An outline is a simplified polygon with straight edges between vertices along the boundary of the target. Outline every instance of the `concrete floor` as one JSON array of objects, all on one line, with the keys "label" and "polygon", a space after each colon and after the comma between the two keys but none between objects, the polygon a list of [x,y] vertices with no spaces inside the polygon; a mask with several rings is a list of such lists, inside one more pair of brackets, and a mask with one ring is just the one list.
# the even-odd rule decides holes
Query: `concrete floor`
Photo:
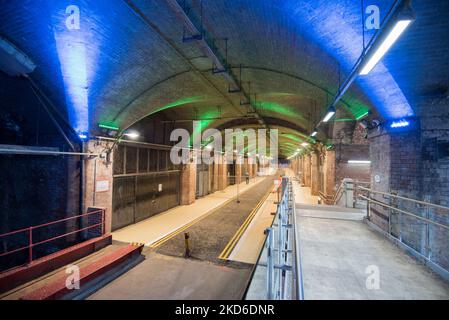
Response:
[{"label": "concrete floor", "polygon": [[[371,229],[362,220],[365,213],[354,210],[339,210],[334,207],[297,205],[297,221],[299,229],[303,271],[305,298],[310,300],[321,299],[401,299],[449,299],[449,285],[377,232]],[[368,289],[366,283],[373,267],[379,269],[379,289]],[[302,192],[297,187],[296,192]]]},{"label": "concrete floor", "polygon": [[131,270],[90,296],[88,300],[116,300],[120,299],[127,300],[167,299],[172,300],[207,300],[240,299],[251,271],[250,269],[241,269],[219,266],[208,262],[167,256],[154,253],[148,253],[144,261]]}]

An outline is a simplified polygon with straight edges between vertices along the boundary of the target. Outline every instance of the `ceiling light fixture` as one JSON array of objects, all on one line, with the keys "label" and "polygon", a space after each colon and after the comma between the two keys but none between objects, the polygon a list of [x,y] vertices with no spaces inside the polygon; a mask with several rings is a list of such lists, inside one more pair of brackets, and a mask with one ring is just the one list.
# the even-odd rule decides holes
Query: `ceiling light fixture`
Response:
[{"label": "ceiling light fixture", "polygon": [[368,52],[364,57],[365,62],[359,73],[361,75],[367,75],[378,63],[409,26],[416,18],[416,16],[411,7],[409,0],[403,0],[398,4],[386,26],[381,29],[379,35],[375,40],[373,46],[371,46]]},{"label": "ceiling light fixture", "polygon": [[137,139],[140,136],[139,133],[135,132],[130,132],[123,134],[129,138],[133,139]]},{"label": "ceiling light fixture", "polygon": [[328,110],[323,120],[324,123],[326,123],[335,115],[336,111],[335,107],[331,106]]},{"label": "ceiling light fixture", "polygon": [[370,164],[371,162],[372,161],[366,160],[348,160],[348,164]]}]

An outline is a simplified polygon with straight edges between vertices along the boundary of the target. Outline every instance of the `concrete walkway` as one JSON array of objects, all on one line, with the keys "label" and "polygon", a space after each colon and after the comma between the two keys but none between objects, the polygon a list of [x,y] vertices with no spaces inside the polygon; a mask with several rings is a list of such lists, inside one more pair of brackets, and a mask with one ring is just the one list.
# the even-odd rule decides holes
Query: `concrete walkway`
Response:
[{"label": "concrete walkway", "polygon": [[[297,202],[296,214],[300,237],[305,295],[307,300],[325,299],[449,299],[449,285],[441,279],[378,233],[369,228],[363,221],[364,213],[360,211],[341,209],[331,206],[320,206],[302,205]],[[307,198],[303,189],[294,181],[296,199]],[[376,284],[376,273],[379,277],[378,288]]]},{"label": "concrete walkway", "polygon": [[224,205],[232,199],[237,196],[237,187],[240,194],[263,181],[265,177],[257,177],[250,180],[249,184],[242,182],[239,186],[235,185],[228,186],[225,190],[213,193],[197,200],[192,205],[179,206],[140,222],[126,227],[112,233],[113,239],[118,241],[132,243],[132,242],[143,243],[148,246],[167,235],[201,217],[214,209]]},{"label": "concrete walkway", "polygon": [[247,263],[255,264],[259,256],[265,241],[266,236],[264,232],[272,223],[275,216],[271,214],[276,212],[277,206],[276,202],[277,200],[277,193],[272,193],[260,208],[254,218],[230,255],[229,260],[237,261]]},{"label": "concrete walkway", "polygon": [[182,300],[222,300],[237,299],[243,295],[244,286],[252,270],[248,269],[229,268],[202,261],[167,256],[151,252],[145,252],[146,260],[141,263],[125,274],[115,280],[89,297],[88,300],[146,300],[159,299]]},{"label": "concrete walkway", "polygon": [[251,189],[241,193],[239,204],[235,201],[227,202],[219,208],[203,215],[203,219],[196,221],[185,230],[190,234],[190,241],[192,257],[187,259],[182,257],[185,251],[183,234],[173,233],[168,238],[158,242],[144,250],[145,260],[129,271],[94,293],[89,299],[232,299],[241,299],[243,295],[251,275],[253,265],[219,258],[220,253],[234,239],[233,235],[237,234],[247,217],[251,217],[257,205],[268,196],[273,187],[273,177],[264,177],[261,183],[247,185]]}]

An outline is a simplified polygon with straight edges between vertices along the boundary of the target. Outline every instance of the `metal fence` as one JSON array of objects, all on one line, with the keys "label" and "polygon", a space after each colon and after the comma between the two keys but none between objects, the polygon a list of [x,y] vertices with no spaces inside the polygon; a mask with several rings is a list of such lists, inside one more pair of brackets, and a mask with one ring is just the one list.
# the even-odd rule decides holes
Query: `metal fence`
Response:
[{"label": "metal fence", "polygon": [[285,177],[282,180],[282,195],[278,204],[277,211],[272,226],[266,229],[266,238],[263,249],[256,265],[252,279],[247,292],[246,298],[252,298],[250,291],[260,291],[257,288],[261,286],[262,278],[265,282],[264,289],[264,296],[258,296],[262,299],[273,300],[300,300],[304,299],[304,295],[301,264],[301,258],[298,233],[296,221],[294,194],[291,181]]},{"label": "metal fence", "polygon": [[11,232],[0,234],[0,272],[8,270],[15,267],[30,264],[37,259],[63,249],[72,244],[103,235],[105,231],[105,210],[101,209],[96,209],[87,213],[38,225],[32,226]]},{"label": "metal fence", "polygon": [[357,197],[366,201],[367,219],[372,222],[377,226],[391,239],[410,253],[420,259],[432,269],[443,277],[449,280],[449,252],[448,248],[449,238],[449,208],[444,206],[433,204],[429,202],[417,200],[389,193],[374,190],[361,186],[357,186]]}]

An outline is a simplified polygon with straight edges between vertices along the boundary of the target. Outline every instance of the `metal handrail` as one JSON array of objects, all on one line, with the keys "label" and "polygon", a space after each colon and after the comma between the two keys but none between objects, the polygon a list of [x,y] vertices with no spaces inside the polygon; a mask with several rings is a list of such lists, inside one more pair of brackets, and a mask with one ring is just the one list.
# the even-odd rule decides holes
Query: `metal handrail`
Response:
[{"label": "metal handrail", "polygon": [[[405,214],[413,217],[420,220],[430,223],[435,225],[449,230],[449,226],[442,224],[426,218],[417,215],[407,211],[394,207],[380,201],[378,201],[366,196],[360,195],[359,197],[371,202],[382,206]],[[407,198],[402,198],[405,199]]]},{"label": "metal handrail", "polygon": [[353,180],[350,182],[353,184],[353,188],[349,189],[346,185],[348,181],[342,180],[332,200],[332,203],[335,205],[340,200],[343,193],[349,190],[357,191],[359,185],[366,185],[370,186],[371,182],[367,181]]},{"label": "metal handrail", "polygon": [[298,230],[298,225],[296,219],[296,207],[294,197],[294,193],[292,193],[293,210],[292,217],[292,222],[294,230],[294,247],[295,259],[294,263],[295,277],[295,288],[296,296],[297,300],[304,300],[304,288],[303,284],[302,265],[302,258],[300,246],[300,238]]},{"label": "metal handrail", "polygon": [[[383,230],[386,228],[380,228],[380,232],[384,233],[389,239],[395,242],[417,258],[421,259],[434,271],[444,278],[449,281],[449,266],[445,263],[441,263],[447,259],[446,255],[442,256],[440,250],[434,251],[433,242],[435,238],[431,234],[431,230],[441,230],[433,232],[447,232],[449,229],[449,225],[436,221],[434,217],[441,217],[448,218],[449,208],[444,206],[424,201],[409,198],[395,194],[374,190],[360,186],[357,186],[356,190],[363,191],[365,194],[357,194],[357,198],[366,200],[366,205],[367,223],[376,228],[380,227],[376,224],[372,224],[371,218],[372,205],[379,205],[390,212],[387,216],[388,226],[388,230]],[[398,199],[407,202],[417,204],[420,209],[424,208],[425,216],[407,210],[407,206],[403,209],[399,208],[399,204],[386,203],[372,197],[372,196],[378,194],[389,200]],[[421,231],[404,232],[404,221],[403,216],[407,216],[420,222],[425,229]],[[444,210],[447,212],[433,212],[431,217],[430,210],[432,208],[440,210]],[[399,215],[396,222],[392,220],[393,212]],[[431,229],[431,225],[441,228],[442,229]],[[397,229],[392,228],[396,223]]]},{"label": "metal handrail", "polygon": [[432,206],[433,207],[442,209],[447,210],[449,211],[449,207],[447,207],[431,203],[414,199],[409,198],[393,194],[379,191],[363,187],[359,187],[359,189],[370,192],[371,193],[375,193],[383,195],[400,199],[424,205]]},{"label": "metal handrail", "polygon": [[[0,241],[5,238],[14,235],[22,233],[28,233],[28,244],[24,246],[4,252],[0,252],[0,257],[4,257],[21,251],[28,250],[28,264],[31,264],[33,261],[33,248],[37,246],[75,234],[95,228],[100,227],[100,232],[102,236],[105,232],[105,209],[99,209],[87,213],[78,215],[33,226],[1,234],[0,235]],[[68,232],[36,242],[33,238],[33,232],[44,227],[51,226],[60,223],[91,216],[96,214],[100,214],[100,221],[86,227],[80,227],[73,231]]]},{"label": "metal handrail", "polygon": [[[292,188],[292,181],[285,176],[282,180],[282,194],[278,201],[278,205],[275,217],[270,227],[265,230],[266,237],[261,251],[252,272],[251,278],[245,292],[244,297],[246,298],[249,292],[255,291],[259,295],[260,282],[259,278],[254,278],[254,274],[259,270],[266,273],[265,285],[266,291],[265,299],[272,300],[297,299],[300,300],[304,299],[304,293],[301,262],[301,257],[299,245],[299,236],[296,228],[295,205],[294,194]],[[261,262],[264,256],[266,256],[266,262]]]},{"label": "metal handrail", "polygon": [[342,194],[343,186],[345,183],[346,182],[342,181],[333,197],[332,202],[334,204],[336,204]]}]

